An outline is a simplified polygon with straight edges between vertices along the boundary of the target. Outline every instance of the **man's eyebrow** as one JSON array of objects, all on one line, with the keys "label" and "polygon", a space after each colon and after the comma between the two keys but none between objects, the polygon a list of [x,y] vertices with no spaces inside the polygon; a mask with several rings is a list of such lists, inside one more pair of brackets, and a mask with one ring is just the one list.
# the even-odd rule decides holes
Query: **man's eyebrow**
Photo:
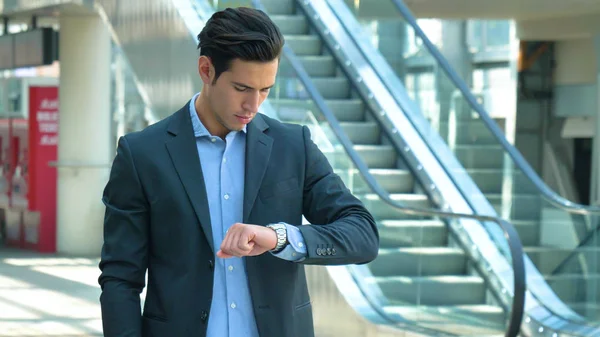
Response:
[{"label": "man's eyebrow", "polygon": [[[237,86],[249,89],[255,89],[245,84],[233,81],[232,82],[233,84]],[[271,84],[273,85],[263,88],[262,90],[268,89],[272,88],[275,84]]]}]

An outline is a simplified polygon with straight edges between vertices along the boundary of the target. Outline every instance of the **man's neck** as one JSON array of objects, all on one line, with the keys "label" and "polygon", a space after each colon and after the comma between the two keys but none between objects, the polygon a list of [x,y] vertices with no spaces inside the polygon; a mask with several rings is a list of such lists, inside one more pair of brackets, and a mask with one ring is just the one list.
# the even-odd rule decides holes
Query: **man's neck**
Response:
[{"label": "man's neck", "polygon": [[211,135],[217,136],[223,139],[227,135],[227,130],[221,126],[219,122],[216,120],[207,103],[207,98],[203,97],[203,93],[199,94],[194,103],[197,114],[201,122]]}]

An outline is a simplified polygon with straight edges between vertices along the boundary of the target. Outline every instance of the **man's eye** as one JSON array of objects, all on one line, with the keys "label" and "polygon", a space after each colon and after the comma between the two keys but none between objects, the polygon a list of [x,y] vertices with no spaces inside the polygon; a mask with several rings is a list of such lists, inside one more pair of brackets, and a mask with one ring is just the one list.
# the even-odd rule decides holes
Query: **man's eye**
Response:
[{"label": "man's eye", "polygon": [[234,87],[235,89],[236,90],[240,92],[244,92],[246,89],[247,88]]}]

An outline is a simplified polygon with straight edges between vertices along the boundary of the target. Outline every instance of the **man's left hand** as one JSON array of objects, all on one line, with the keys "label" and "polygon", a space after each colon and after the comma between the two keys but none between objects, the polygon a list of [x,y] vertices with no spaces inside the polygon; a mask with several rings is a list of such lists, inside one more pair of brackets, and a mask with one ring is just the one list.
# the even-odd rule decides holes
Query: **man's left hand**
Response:
[{"label": "man's left hand", "polygon": [[250,256],[257,256],[275,248],[277,244],[277,235],[272,229],[262,226],[241,223],[237,223],[229,228],[217,254],[218,257],[223,258]]}]

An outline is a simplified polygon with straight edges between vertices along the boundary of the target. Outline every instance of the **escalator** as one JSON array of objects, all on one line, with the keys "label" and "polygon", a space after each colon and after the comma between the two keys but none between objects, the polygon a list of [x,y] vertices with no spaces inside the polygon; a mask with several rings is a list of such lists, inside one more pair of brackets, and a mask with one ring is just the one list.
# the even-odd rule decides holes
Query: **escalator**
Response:
[{"label": "escalator", "polygon": [[[598,257],[598,208],[574,204],[558,196],[546,186],[503,135],[499,128],[481,107],[475,97],[423,33],[413,16],[401,1],[354,1],[329,0],[325,1],[297,1],[298,11],[303,13],[321,33],[322,38],[334,51],[337,44],[344,43],[344,53],[336,53],[339,63],[354,64],[358,67],[370,66],[387,89],[394,93],[396,103],[404,110],[410,120],[444,167],[447,174],[460,190],[462,195],[477,214],[498,215],[509,220],[517,229],[525,247],[529,292],[526,324],[538,326],[531,331],[547,334],[549,330],[570,335],[595,335],[599,333],[598,325],[599,321],[597,306],[599,290]],[[409,95],[406,89],[407,70],[414,64],[429,66],[439,82],[452,84],[454,90],[448,101],[444,101],[444,95],[438,92],[431,102],[414,102],[424,94],[416,90]],[[400,58],[401,67],[390,67],[398,64],[398,59],[384,58],[380,50],[389,51],[398,46],[389,46],[390,38],[366,34],[355,18],[365,12],[370,19],[366,24],[373,26],[380,22],[374,16],[381,15],[381,21],[395,26],[399,34],[398,41],[404,41],[409,37],[419,40],[415,44],[422,47],[415,51],[391,54]],[[427,105],[437,110],[427,116],[418,107]],[[379,45],[379,51],[369,42],[378,39],[387,43]],[[366,82],[367,76],[351,77],[357,83]],[[369,78],[372,87],[382,84]]]},{"label": "escalator", "polygon": [[[368,207],[378,221],[382,239],[379,257],[369,265],[369,271],[386,301],[384,310],[417,320],[428,315],[432,325],[445,326],[445,332],[462,334],[485,335],[501,334],[505,327],[507,312],[501,307],[481,274],[475,271],[475,263],[451,232],[443,219],[420,216],[412,216],[387,203],[371,190],[354,166],[343,161],[347,155],[340,143],[330,152],[326,152],[336,171]],[[341,71],[336,60],[318,34],[310,31],[309,19],[295,10],[295,1],[263,1],[265,10],[280,28],[286,39],[286,43],[298,58],[313,84],[351,142],[352,147],[368,167],[370,173],[394,201],[405,206],[425,209],[435,206],[426,189],[411,171],[410,167],[374,118],[368,102],[360,97],[348,75]],[[329,139],[335,139],[329,123],[290,64],[289,59],[283,58],[278,81],[269,97],[281,120],[293,123],[305,123],[305,111],[314,111],[321,129],[328,133]],[[450,321],[457,317],[470,318],[459,324]],[[441,312],[452,318],[444,320],[443,315],[436,316],[434,312]]]}]

